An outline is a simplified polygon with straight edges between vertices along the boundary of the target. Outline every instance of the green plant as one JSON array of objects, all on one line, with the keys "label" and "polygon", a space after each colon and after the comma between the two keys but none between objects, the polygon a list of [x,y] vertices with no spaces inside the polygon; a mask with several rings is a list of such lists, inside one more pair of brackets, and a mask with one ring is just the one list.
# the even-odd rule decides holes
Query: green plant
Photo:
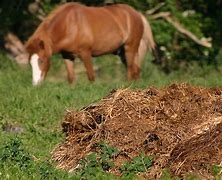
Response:
[{"label": "green plant", "polygon": [[193,173],[188,173],[187,175],[186,173],[185,180],[199,180],[198,175]]},{"label": "green plant", "polygon": [[112,160],[110,159],[119,151],[115,148],[111,147],[104,143],[102,143],[98,145],[100,152],[96,153],[92,153],[85,157],[80,163],[80,167],[76,174],[77,174],[78,177],[84,177],[82,178],[90,179],[94,177],[101,178],[103,177],[110,178],[112,179],[114,176],[108,173],[106,172],[108,172],[110,168],[114,167],[114,164]]},{"label": "green plant", "polygon": [[54,172],[55,170],[51,163],[50,163],[47,161],[43,161],[38,164],[38,168],[41,179],[46,179],[48,177],[52,177],[55,172]]},{"label": "green plant", "polygon": [[213,164],[210,169],[210,172],[213,177],[217,180],[218,178],[218,180],[222,178],[220,175],[220,174],[222,170],[221,166]]},{"label": "green plant", "polygon": [[100,161],[101,165],[104,170],[108,170],[113,167],[114,167],[114,164],[112,160],[110,159],[118,153],[118,151],[115,147],[111,147],[104,143],[102,143],[99,145],[101,149],[100,157]]},{"label": "green plant", "polygon": [[31,155],[24,149],[23,144],[19,138],[17,137],[10,139],[10,141],[6,143],[2,148],[1,146],[0,153],[0,162],[1,166],[4,166],[6,162],[7,163],[10,164],[15,165],[15,164],[19,166],[21,170],[26,170],[30,164],[31,160]]},{"label": "green plant", "polygon": [[144,172],[148,170],[152,165],[152,157],[150,156],[146,156],[142,153],[138,156],[133,158],[131,162],[126,162],[122,165],[121,170],[123,173],[124,174],[136,173],[140,172]]},{"label": "green plant", "polygon": [[164,169],[162,170],[161,179],[164,180],[171,180],[172,175],[171,174],[169,170],[170,169]]},{"label": "green plant", "polygon": [[[4,176],[8,176],[9,179],[14,179],[15,177],[19,179],[29,179],[35,177],[39,179],[48,179],[49,177],[54,179],[58,179],[60,173],[60,177],[67,177],[67,173],[63,172],[61,172],[53,167],[51,162],[47,160],[41,161],[43,160],[39,160],[35,161],[31,155],[24,147],[24,145],[19,137],[16,136],[11,138],[0,148],[0,173],[1,171],[0,177],[1,179],[1,174],[4,178]],[[18,175],[17,177],[15,176]]]}]

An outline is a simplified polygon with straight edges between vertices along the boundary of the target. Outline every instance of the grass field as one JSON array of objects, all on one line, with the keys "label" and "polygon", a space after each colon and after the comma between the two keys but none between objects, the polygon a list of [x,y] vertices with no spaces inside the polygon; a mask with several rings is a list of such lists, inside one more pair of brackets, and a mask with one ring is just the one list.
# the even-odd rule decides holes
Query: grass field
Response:
[{"label": "grass field", "polygon": [[[221,72],[209,66],[200,67],[196,65],[190,67],[184,70],[175,71],[167,75],[158,69],[158,67],[152,64],[148,58],[144,62],[142,68],[142,79],[136,82],[127,82],[125,68],[115,56],[107,56],[96,59],[93,64],[98,68],[96,80],[93,84],[87,81],[86,75],[80,62],[76,63],[78,73],[76,84],[70,86],[66,81],[64,66],[61,60],[57,58],[52,59],[52,66],[45,82],[40,87],[33,87],[31,83],[31,66],[20,66],[11,61],[5,55],[0,55],[0,144],[0,179],[79,179],[78,175],[68,173],[60,170],[56,170],[50,160],[50,153],[57,143],[62,142],[64,137],[61,131],[61,125],[66,109],[79,109],[90,104],[98,101],[111,90],[117,88],[145,88],[151,86],[160,87],[174,83],[184,82],[196,85],[209,86],[218,86],[222,84],[221,76]],[[104,179],[104,176],[113,180],[113,176],[99,173],[97,179]]]}]

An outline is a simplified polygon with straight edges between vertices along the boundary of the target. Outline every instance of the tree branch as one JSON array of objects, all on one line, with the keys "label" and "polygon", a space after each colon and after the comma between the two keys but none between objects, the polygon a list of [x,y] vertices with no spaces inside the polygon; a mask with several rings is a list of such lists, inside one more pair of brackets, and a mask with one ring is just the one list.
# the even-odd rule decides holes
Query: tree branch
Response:
[{"label": "tree branch", "polygon": [[158,4],[156,5],[158,6],[153,7],[155,8],[150,9],[145,12],[146,15],[150,15],[155,13],[157,11],[166,4],[164,3],[166,2],[162,2]]},{"label": "tree branch", "polygon": [[172,19],[171,17],[171,13],[169,12],[162,12],[155,14],[151,16],[153,19],[157,19],[161,18],[165,20],[176,28],[176,30],[183,34],[192,40],[196,43],[200,45],[205,47],[210,48],[212,47],[211,40],[209,39],[198,39],[198,37],[197,37],[191,32],[185,28],[177,21]]}]

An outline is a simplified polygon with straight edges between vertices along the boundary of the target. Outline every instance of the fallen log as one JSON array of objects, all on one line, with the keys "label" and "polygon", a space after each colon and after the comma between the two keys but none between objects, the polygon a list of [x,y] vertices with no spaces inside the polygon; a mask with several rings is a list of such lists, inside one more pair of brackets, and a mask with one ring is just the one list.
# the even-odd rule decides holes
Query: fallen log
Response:
[{"label": "fallen log", "polygon": [[17,63],[22,64],[28,64],[28,54],[24,46],[24,45],[20,39],[14,34],[10,32],[5,36],[5,48],[9,51],[10,55]]}]

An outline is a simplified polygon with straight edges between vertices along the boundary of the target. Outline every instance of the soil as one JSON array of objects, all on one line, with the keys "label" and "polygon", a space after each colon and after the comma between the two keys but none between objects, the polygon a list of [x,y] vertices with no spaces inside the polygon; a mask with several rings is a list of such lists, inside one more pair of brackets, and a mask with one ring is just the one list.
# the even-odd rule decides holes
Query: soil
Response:
[{"label": "soil", "polygon": [[211,178],[210,169],[213,164],[221,165],[222,159],[222,87],[210,88],[197,87],[186,84],[173,84],[169,86],[159,89],[152,87],[143,90],[121,89],[114,90],[107,96],[97,103],[84,108],[79,111],[68,111],[62,124],[63,130],[66,136],[65,141],[57,146],[52,153],[58,167],[67,170],[74,170],[78,165],[79,161],[91,152],[96,152],[95,145],[101,142],[105,142],[109,145],[117,148],[120,153],[113,159],[116,165],[116,169],[112,169],[114,173],[118,174],[122,173],[118,169],[126,160],[130,160],[142,152],[146,155],[150,155],[154,157],[154,162],[151,168],[146,172],[140,175],[146,178],[154,179],[160,177],[162,172],[163,168],[167,168],[175,175],[182,177],[186,174],[192,172],[197,174],[202,178],[208,179]]}]

